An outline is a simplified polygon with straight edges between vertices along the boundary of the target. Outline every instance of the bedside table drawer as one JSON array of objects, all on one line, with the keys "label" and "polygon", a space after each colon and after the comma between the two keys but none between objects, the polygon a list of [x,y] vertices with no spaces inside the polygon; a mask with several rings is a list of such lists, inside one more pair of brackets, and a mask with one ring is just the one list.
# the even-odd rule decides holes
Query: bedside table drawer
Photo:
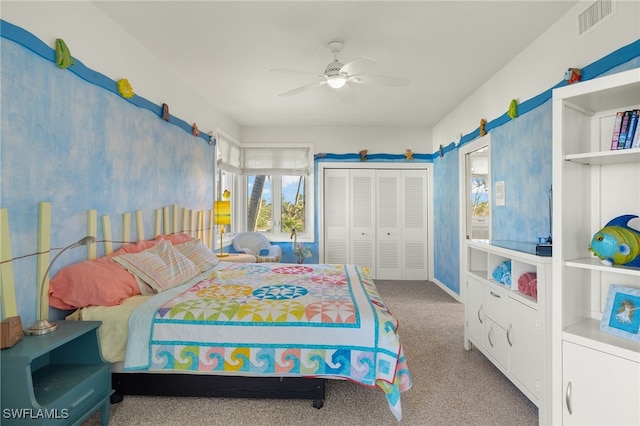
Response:
[{"label": "bedside table drawer", "polygon": [[108,425],[110,395],[112,394],[110,365],[102,358],[98,337],[98,329],[100,322],[68,321],[59,321],[57,331],[39,336],[26,336],[14,346],[2,351],[0,366],[0,407],[3,414],[2,425],[79,425],[99,409],[102,425]]},{"label": "bedside table drawer", "polygon": [[57,364],[50,364],[33,373],[33,387],[36,401],[43,407],[50,408],[56,408],[60,410],[67,410],[69,418],[73,418],[76,411],[81,411],[88,406],[105,397],[105,390],[110,390],[110,367],[104,364],[100,365],[93,364],[85,365]]}]

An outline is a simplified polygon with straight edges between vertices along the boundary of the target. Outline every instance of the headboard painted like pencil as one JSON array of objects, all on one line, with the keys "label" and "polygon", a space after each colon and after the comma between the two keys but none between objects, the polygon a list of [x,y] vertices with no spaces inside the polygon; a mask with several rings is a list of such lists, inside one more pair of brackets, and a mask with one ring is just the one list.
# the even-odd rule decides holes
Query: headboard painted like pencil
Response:
[{"label": "headboard painted like pencil", "polygon": [[[172,205],[155,209],[154,237],[163,234],[187,233],[203,241],[206,246],[212,249],[214,223],[213,218],[213,210],[192,210]],[[1,208],[0,213],[0,305],[2,319],[18,315],[16,301],[10,240],[9,225],[9,214],[6,208]],[[97,253],[97,244],[102,242],[105,255],[113,253],[114,249],[113,243],[124,244],[144,240],[143,210],[135,210],[135,223],[136,239],[131,239],[131,222],[132,214],[128,212],[122,214],[122,236],[120,240],[114,240],[112,236],[111,218],[108,214],[101,217],[103,239],[87,246],[87,260],[96,259]],[[37,252],[32,255],[37,256],[37,280],[41,283],[50,261],[51,241],[51,202],[40,202],[38,206],[38,237]],[[98,233],[98,214],[96,210],[92,209],[87,211],[87,228],[86,235],[97,237]],[[38,299],[37,304],[37,312],[48,311],[48,303],[43,304]],[[45,287],[49,285],[49,277],[46,278]]]}]

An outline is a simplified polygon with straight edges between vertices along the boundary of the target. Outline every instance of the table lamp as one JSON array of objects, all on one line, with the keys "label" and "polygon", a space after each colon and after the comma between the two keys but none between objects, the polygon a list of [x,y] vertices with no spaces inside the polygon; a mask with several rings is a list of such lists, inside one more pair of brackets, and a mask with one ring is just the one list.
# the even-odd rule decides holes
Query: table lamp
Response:
[{"label": "table lamp", "polygon": [[[47,280],[49,271],[54,263],[62,253],[69,249],[90,244],[95,242],[95,237],[91,236],[86,236],[80,240],[63,248],[53,259],[49,264],[44,274],[39,288],[40,298],[40,304],[44,304],[44,297],[45,281]],[[36,323],[26,330],[26,334],[31,335],[43,335],[55,331],[57,328],[57,324],[49,322],[47,318],[43,318],[42,312],[46,310],[41,307],[38,313]]]},{"label": "table lamp", "polygon": [[223,194],[224,201],[214,201],[214,222],[216,225],[220,225],[220,253],[216,255],[219,257],[225,257],[229,255],[223,252],[223,243],[224,225],[227,225],[231,223],[231,203],[227,200],[230,196],[230,192],[226,189]]}]

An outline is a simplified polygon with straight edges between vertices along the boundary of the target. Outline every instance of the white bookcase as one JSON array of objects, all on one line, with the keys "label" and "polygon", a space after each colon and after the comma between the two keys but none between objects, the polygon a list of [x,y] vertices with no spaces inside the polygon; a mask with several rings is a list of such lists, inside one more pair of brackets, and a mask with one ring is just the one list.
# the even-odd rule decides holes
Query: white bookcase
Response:
[{"label": "white bookcase", "polygon": [[[466,244],[467,258],[464,281],[466,286],[465,299],[465,349],[477,348],[539,408],[539,424],[550,424],[549,395],[549,371],[548,354],[550,333],[547,312],[551,282],[551,258],[535,256],[535,243],[507,241],[468,240]],[[524,273],[536,273],[537,281],[537,299],[518,290],[518,280]],[[511,286],[496,282],[492,277],[492,272],[505,261],[511,261]]]},{"label": "white bookcase", "polygon": [[552,424],[640,424],[640,343],[612,335],[599,329],[608,290],[612,283],[640,289],[640,268],[604,265],[587,250],[593,235],[615,217],[625,214],[640,215],[640,149],[610,151],[615,113],[640,107],[640,68],[627,71],[553,90],[553,187],[554,191],[553,242],[552,331],[551,375],[552,387]]}]

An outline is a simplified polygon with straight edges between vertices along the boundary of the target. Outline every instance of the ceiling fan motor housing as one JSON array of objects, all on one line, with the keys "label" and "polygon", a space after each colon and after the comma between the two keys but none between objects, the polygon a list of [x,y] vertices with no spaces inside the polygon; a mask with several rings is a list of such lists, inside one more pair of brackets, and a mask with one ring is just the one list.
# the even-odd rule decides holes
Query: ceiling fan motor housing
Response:
[{"label": "ceiling fan motor housing", "polygon": [[336,60],[327,65],[326,69],[325,70],[325,76],[329,77],[332,76],[339,75],[341,68],[345,65],[340,62]]}]

